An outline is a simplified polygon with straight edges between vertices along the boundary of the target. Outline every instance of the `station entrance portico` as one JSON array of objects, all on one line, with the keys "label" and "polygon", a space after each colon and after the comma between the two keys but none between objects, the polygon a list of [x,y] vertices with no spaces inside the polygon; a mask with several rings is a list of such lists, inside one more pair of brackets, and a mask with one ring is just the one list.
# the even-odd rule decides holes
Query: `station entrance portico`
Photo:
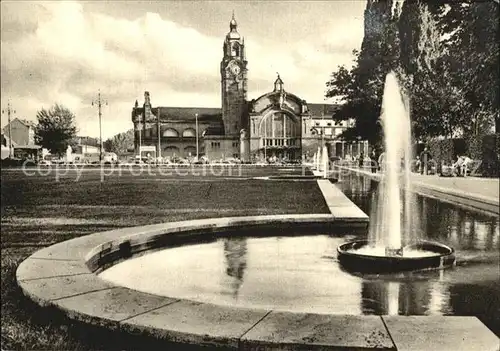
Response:
[{"label": "station entrance portico", "polygon": [[257,132],[259,139],[259,148],[255,151],[259,158],[263,160],[282,160],[291,161],[301,159],[301,128],[300,119],[291,112],[280,109],[272,109],[265,114],[260,120]]}]

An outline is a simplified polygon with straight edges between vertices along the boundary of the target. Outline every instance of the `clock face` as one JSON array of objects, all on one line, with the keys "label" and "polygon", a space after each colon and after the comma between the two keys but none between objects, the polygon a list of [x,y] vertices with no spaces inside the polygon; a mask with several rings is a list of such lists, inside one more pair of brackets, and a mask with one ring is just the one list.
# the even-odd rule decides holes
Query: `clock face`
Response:
[{"label": "clock face", "polygon": [[235,75],[238,75],[240,72],[240,68],[237,64],[233,64],[230,68],[231,72]]}]

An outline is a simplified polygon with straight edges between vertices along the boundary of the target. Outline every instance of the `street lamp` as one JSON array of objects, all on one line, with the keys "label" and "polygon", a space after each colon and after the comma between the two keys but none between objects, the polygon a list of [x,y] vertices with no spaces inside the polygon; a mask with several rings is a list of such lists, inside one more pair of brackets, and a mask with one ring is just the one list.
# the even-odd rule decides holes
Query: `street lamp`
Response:
[{"label": "street lamp", "polygon": [[196,113],[195,116],[196,135],[196,157],[195,159],[197,162],[199,154],[199,149],[198,132],[198,113]]},{"label": "street lamp", "polygon": [[99,161],[102,162],[103,156],[103,149],[102,130],[102,123],[101,125],[102,113],[101,108],[103,104],[108,105],[107,101],[101,99],[100,88],[98,91],[98,98],[94,101],[92,101],[92,105],[93,107],[95,103],[98,107],[99,121],[100,144],[100,148]]}]

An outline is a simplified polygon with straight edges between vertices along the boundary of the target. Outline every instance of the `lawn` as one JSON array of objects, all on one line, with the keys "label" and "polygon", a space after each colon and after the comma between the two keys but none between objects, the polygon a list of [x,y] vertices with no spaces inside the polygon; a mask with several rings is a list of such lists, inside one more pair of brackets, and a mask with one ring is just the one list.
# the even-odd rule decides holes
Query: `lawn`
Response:
[{"label": "lawn", "polygon": [[[177,347],[180,345],[167,345],[139,335],[126,335],[80,324],[69,319],[57,311],[39,307],[24,296],[15,281],[15,270],[20,262],[40,248],[57,242],[92,233],[123,227],[201,218],[252,215],[308,213],[328,213],[328,209],[315,181],[283,181],[250,179],[270,171],[246,169],[244,174],[228,176],[227,172],[221,176],[173,175],[143,174],[139,176],[128,174],[114,174],[101,181],[101,174],[97,171],[83,172],[79,180],[75,182],[75,174],[70,173],[58,178],[38,175],[28,176],[16,171],[1,171],[1,269],[2,349],[35,350],[47,349],[74,350],[99,350],[149,349],[157,347]],[[280,173],[273,168],[275,174]]]}]

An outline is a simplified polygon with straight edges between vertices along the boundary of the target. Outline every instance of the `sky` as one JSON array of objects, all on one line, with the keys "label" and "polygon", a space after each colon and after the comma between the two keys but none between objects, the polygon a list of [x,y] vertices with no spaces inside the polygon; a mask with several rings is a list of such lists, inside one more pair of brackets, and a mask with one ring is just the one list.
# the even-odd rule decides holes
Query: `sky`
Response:
[{"label": "sky", "polygon": [[[352,50],[360,48],[363,36],[363,13],[367,2],[362,0],[297,1],[126,1],[1,1],[1,107],[5,110],[9,99],[16,113],[12,116],[36,121],[36,112],[57,103],[66,105],[75,115],[79,135],[99,137],[99,123],[97,106],[91,106],[100,91],[107,104],[102,107],[102,135],[104,139],[132,128],[131,111],[136,99],[142,106],[145,90],[150,92],[152,106],[191,107],[220,107],[220,65],[223,43],[233,11],[238,24],[238,31],[245,39],[245,49],[248,62],[248,99],[255,99],[271,90],[278,71],[283,80],[285,89],[312,103],[324,102],[325,84],[339,65],[352,66]],[[7,117],[4,113],[1,118],[2,127],[7,124]]]}]

